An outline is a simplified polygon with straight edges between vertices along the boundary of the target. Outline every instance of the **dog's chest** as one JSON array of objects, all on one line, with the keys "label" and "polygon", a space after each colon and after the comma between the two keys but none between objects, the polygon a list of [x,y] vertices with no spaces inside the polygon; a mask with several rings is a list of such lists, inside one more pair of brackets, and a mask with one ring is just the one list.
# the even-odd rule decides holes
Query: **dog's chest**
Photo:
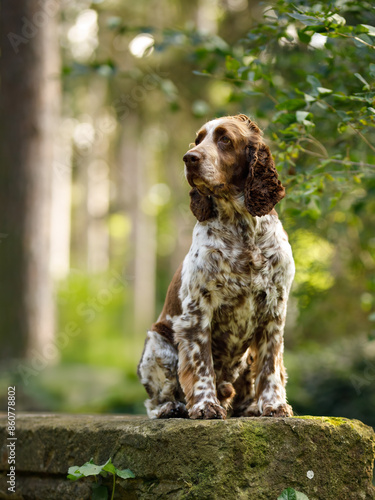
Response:
[{"label": "dog's chest", "polygon": [[241,355],[247,348],[260,319],[266,314],[271,317],[277,315],[287,297],[294,272],[294,267],[289,244],[279,222],[269,218],[260,223],[255,228],[242,225],[224,228],[213,225],[197,225],[194,232],[192,245],[185,266],[189,278],[186,292],[198,301],[201,311],[211,319],[211,328],[213,352],[228,353]]},{"label": "dog's chest", "polygon": [[[188,275],[190,276],[189,291],[193,296],[197,293],[203,297],[203,301],[213,310],[217,307],[241,305],[246,297],[248,297],[259,288],[267,286],[260,277],[263,276],[267,281],[272,274],[270,254],[267,256],[254,231],[246,225],[236,225],[225,227],[213,224],[199,225],[195,228],[192,245],[187,258]],[[275,246],[274,255],[279,251]]]}]

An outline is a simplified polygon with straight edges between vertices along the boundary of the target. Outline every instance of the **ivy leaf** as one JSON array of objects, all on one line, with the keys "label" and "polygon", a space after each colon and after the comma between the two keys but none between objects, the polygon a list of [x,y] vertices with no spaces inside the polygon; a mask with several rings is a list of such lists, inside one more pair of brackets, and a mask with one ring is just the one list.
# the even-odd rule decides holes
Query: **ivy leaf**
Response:
[{"label": "ivy leaf", "polygon": [[293,111],[303,108],[306,106],[306,101],[303,99],[293,98],[295,99],[289,99],[281,103],[276,106],[276,109],[280,110],[284,110]]},{"label": "ivy leaf", "polygon": [[299,30],[297,31],[299,39],[302,43],[304,43],[309,44],[311,40],[312,36],[311,34],[305,32],[305,30]]},{"label": "ivy leaf", "polygon": [[116,474],[116,469],[114,465],[112,463],[111,458],[102,466],[102,470],[113,474]]},{"label": "ivy leaf", "polygon": [[304,100],[305,98],[306,103],[314,102],[316,99],[316,97],[310,95],[305,93],[304,96]]},{"label": "ivy leaf", "polygon": [[292,488],[286,488],[281,494],[278,498],[277,500],[308,500],[308,497],[302,493],[301,493],[297,491]]},{"label": "ivy leaf", "polygon": [[135,478],[135,474],[130,470],[128,469],[124,469],[122,470],[116,469],[116,475],[121,478],[124,479]]},{"label": "ivy leaf", "polygon": [[273,120],[276,123],[280,123],[285,126],[288,126],[294,122],[295,122],[296,117],[294,113],[284,113],[281,111],[277,113],[276,113]]},{"label": "ivy leaf", "polygon": [[229,71],[237,72],[241,65],[239,61],[228,55],[227,57],[226,55],[226,62],[225,60],[226,69]]},{"label": "ivy leaf", "polygon": [[361,40],[366,43],[367,44],[371,45],[373,42],[371,38],[366,34],[363,34],[358,36],[359,40],[357,40],[356,36],[353,40],[354,44],[359,48],[363,48],[363,43],[360,41]]},{"label": "ivy leaf", "polygon": [[67,478],[73,481],[75,481],[85,476],[80,472],[79,471],[79,467],[77,466],[73,466],[68,468],[68,474]]},{"label": "ivy leaf", "polygon": [[375,27],[374,27],[370,25],[361,24],[360,26],[366,29],[366,33],[371,36],[375,36]]},{"label": "ivy leaf", "polygon": [[312,92],[309,93],[312,93],[314,95],[318,95],[319,93],[317,89],[319,88],[323,88],[321,83],[316,77],[312,75],[308,75],[306,79],[309,84],[310,84],[312,88]]},{"label": "ivy leaf", "polygon": [[310,113],[307,111],[297,111],[296,114],[296,118],[299,123],[304,123],[304,122]]},{"label": "ivy leaf", "polygon": [[91,459],[91,460],[80,467],[79,467],[78,471],[85,477],[98,475],[102,472],[103,468],[103,466],[97,465],[93,463],[93,459]]},{"label": "ivy leaf", "polygon": [[303,24],[307,26],[317,25],[321,25],[324,23],[323,22],[315,17],[302,14],[294,13],[287,13],[287,15],[295,19],[300,21]]},{"label": "ivy leaf", "polygon": [[327,18],[327,21],[333,26],[344,26],[346,23],[346,19],[338,14],[336,13]]},{"label": "ivy leaf", "polygon": [[358,73],[354,73],[354,77],[355,75],[364,85],[364,90],[370,90],[370,86],[368,82]]},{"label": "ivy leaf", "polygon": [[327,88],[321,87],[317,87],[317,92],[318,90],[319,94],[325,95],[323,94],[328,94],[332,93],[332,90]]},{"label": "ivy leaf", "polygon": [[92,457],[89,462],[87,462],[81,466],[73,466],[69,468],[68,473],[68,478],[74,481],[83,477],[94,476],[101,474],[106,477],[107,472],[114,474],[116,470],[112,463],[110,458],[104,465],[96,465],[93,461]]}]

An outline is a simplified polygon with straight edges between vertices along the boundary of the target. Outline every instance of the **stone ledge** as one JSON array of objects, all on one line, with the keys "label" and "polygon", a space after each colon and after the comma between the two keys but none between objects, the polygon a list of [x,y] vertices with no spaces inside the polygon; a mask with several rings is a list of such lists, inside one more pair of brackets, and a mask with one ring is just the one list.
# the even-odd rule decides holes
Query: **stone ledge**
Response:
[{"label": "stone ledge", "polygon": [[151,421],[143,417],[78,415],[18,414],[16,425],[16,494],[7,494],[6,473],[8,469],[6,417],[0,415],[0,498],[32,500],[77,500],[90,498],[90,489],[86,479],[73,483],[66,479],[68,467],[82,464],[92,458],[99,464],[104,463],[110,456],[117,468],[130,468],[136,475],[135,479],[117,481],[116,498],[131,499],[198,499],[207,500],[276,499],[283,489],[292,487],[306,494],[310,500],[346,500],[375,499],[375,490],[372,485],[372,471],[375,452],[375,437],[372,429],[355,420],[321,417],[277,418],[245,418],[222,421],[163,420]]}]

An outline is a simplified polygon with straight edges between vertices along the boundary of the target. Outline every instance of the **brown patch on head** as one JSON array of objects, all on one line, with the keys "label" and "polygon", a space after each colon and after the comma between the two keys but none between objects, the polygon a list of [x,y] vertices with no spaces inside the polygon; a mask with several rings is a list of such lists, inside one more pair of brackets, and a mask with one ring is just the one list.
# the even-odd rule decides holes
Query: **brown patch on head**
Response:
[{"label": "brown patch on head", "polygon": [[213,199],[216,197],[232,195],[244,192],[245,198],[245,206],[251,215],[258,216],[269,214],[273,208],[285,195],[285,190],[278,179],[278,175],[269,148],[262,142],[262,133],[258,126],[243,114],[229,116],[210,121],[201,128],[198,132],[195,145],[185,156],[186,174],[188,181],[194,189],[191,193],[192,198],[191,209],[199,221],[207,220],[216,216]]},{"label": "brown patch on head", "polygon": [[186,168],[186,176],[190,185],[195,188],[203,195],[221,196],[222,194],[234,191],[243,190],[248,172],[247,166],[246,145],[251,144],[259,144],[261,133],[257,125],[244,115],[225,117],[213,120],[204,125],[198,132],[194,147],[190,149],[184,157]]}]

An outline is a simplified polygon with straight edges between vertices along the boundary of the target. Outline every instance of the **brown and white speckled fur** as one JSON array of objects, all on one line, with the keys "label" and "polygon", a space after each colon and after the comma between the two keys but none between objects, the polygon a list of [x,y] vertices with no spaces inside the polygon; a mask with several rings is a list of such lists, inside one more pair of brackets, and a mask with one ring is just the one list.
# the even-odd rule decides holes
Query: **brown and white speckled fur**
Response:
[{"label": "brown and white speckled fur", "polygon": [[294,276],[294,262],[286,234],[273,207],[284,195],[284,189],[278,179],[270,151],[263,142],[259,128],[243,114],[209,121],[197,134],[196,145],[184,156],[186,177],[191,186],[191,208],[198,221],[194,229],[191,248],[172,280],[161,315],[148,333],[143,354],[138,369],[138,374],[150,397],[145,404],[150,418],[188,417],[196,419],[225,418],[229,410],[233,416],[291,416],[293,409],[287,404],[285,391],[286,377],[283,361],[283,334],[289,290]]}]

